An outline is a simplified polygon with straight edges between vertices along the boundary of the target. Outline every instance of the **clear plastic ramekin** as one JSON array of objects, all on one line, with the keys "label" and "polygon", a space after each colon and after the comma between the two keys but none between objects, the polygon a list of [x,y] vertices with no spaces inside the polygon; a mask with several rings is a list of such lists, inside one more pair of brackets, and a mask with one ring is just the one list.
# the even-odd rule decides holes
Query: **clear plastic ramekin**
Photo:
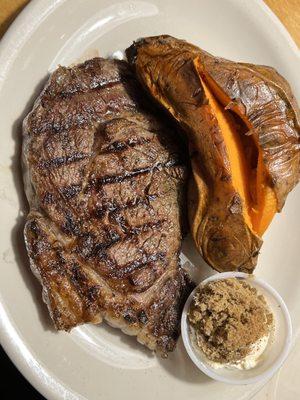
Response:
[{"label": "clear plastic ramekin", "polygon": [[[226,272],[224,273],[217,273],[201,282],[190,295],[185,304],[182,315],[181,324],[181,328],[184,345],[191,359],[200,370],[213,379],[230,384],[253,384],[262,381],[266,381],[270,379],[274,373],[278,370],[285,360],[289,352],[292,340],[292,326],[289,312],[283,300],[276,290],[267,283],[253,275],[239,272]],[[199,350],[198,352],[192,343],[190,326],[187,318],[187,314],[193,297],[199,286],[203,286],[209,282],[219,280],[227,279],[229,278],[236,278],[244,280],[249,284],[257,289],[258,293],[264,296],[274,316],[275,324],[273,335],[269,341],[267,347],[258,363],[254,368],[246,370],[230,369],[225,367],[217,369],[213,368],[206,360]]]}]

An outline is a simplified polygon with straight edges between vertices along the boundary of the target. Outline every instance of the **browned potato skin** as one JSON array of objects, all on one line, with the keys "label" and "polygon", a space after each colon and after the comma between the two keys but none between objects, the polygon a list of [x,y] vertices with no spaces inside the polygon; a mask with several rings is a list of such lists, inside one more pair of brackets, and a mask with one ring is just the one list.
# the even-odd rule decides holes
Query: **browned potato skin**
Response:
[{"label": "browned potato skin", "polygon": [[276,195],[278,212],[282,209],[288,194],[299,181],[300,173],[300,116],[299,109],[288,82],[271,67],[242,63],[238,63],[215,57],[204,51],[198,49],[198,53],[205,70],[232,101],[227,108],[231,109],[247,119],[252,127],[251,132],[254,136],[262,151],[264,164],[269,178],[269,183]]},{"label": "browned potato skin", "polygon": [[209,74],[222,90],[232,100],[227,108],[236,111],[250,122],[252,126],[251,134],[253,134],[262,151],[264,164],[269,178],[269,183],[276,195],[277,201],[277,210],[281,211],[288,194],[296,185],[299,181],[300,175],[300,111],[289,84],[275,69],[265,66],[234,62],[214,56],[182,40],[176,39],[170,36],[164,35],[141,40],[130,48],[129,53],[139,52],[137,69],[142,80],[145,73],[142,66],[152,59],[152,66],[155,61],[160,69],[159,57],[166,53],[171,56],[171,52],[182,52],[182,59],[193,59],[200,56],[205,71]]},{"label": "browned potato skin", "polygon": [[262,242],[260,238],[251,231],[245,222],[243,214],[242,201],[232,184],[229,162],[226,150],[218,124],[207,103],[200,81],[193,64],[193,55],[197,48],[184,42],[176,40],[167,36],[143,39],[128,49],[127,54],[130,62],[135,65],[136,71],[139,78],[149,91],[152,96],[170,112],[187,132],[191,145],[191,157],[193,169],[193,181],[190,186],[189,201],[189,214],[192,233],[197,246],[206,261],[214,268],[219,271],[237,270],[241,271],[252,272],[257,262],[257,256]]}]

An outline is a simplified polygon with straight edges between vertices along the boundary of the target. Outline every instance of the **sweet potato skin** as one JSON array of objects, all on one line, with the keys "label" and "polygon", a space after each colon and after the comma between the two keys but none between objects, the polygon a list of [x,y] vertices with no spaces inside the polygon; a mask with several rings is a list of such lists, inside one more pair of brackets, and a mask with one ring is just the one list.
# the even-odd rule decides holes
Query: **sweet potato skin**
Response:
[{"label": "sweet potato skin", "polygon": [[[250,132],[255,138],[262,152],[263,160],[269,180],[269,184],[275,192],[277,201],[277,211],[281,211],[288,194],[296,185],[299,181],[300,175],[300,111],[289,84],[274,68],[262,65],[257,65],[230,61],[223,58],[215,57],[207,52],[182,40],[165,35],[143,39],[129,48],[127,53],[133,61],[134,54],[140,53],[137,68],[142,81],[144,72],[141,65],[146,63],[145,59],[155,59],[159,67],[159,56],[165,53],[169,54],[177,52],[182,53],[182,60],[194,59],[200,57],[204,70],[216,83],[231,101],[227,107],[249,121],[252,126]],[[149,52],[147,56],[141,54],[147,51]]]},{"label": "sweet potato skin", "polygon": [[191,143],[191,157],[193,169],[193,180],[190,185],[189,202],[189,216],[192,233],[197,247],[205,260],[214,268],[219,271],[238,270],[252,272],[257,262],[257,256],[262,242],[260,238],[253,233],[246,224],[243,213],[243,204],[239,194],[235,189],[232,183],[229,161],[223,139],[216,120],[208,104],[198,75],[193,64],[193,59],[197,52],[197,48],[182,41],[178,41],[168,36],[144,39],[133,45],[127,52],[128,59],[135,66],[138,77],[154,98],[169,111],[185,130]]},{"label": "sweet potato skin", "polygon": [[[247,230],[240,211],[241,206],[239,197],[230,186],[230,177],[225,178],[228,169],[226,152],[215,123],[205,108],[199,109],[206,99],[199,85],[199,77],[192,68],[191,61],[200,58],[203,65],[204,73],[209,75],[227,96],[229,101],[226,106],[250,124],[248,135],[253,134],[261,154],[268,184],[274,191],[277,202],[277,211],[281,210],[288,194],[300,180],[300,125],[299,108],[287,81],[271,67],[234,62],[214,56],[187,42],[165,35],[156,37],[145,38],[134,44],[126,51],[129,61],[135,65],[138,76],[151,95],[167,109],[180,123],[188,133],[193,149],[191,153],[193,169],[193,176],[190,186],[190,220],[192,233],[199,249],[208,263],[219,271],[234,269],[251,271],[256,263],[256,256],[261,245],[260,239]],[[211,146],[203,146],[204,140],[196,141],[200,134],[215,137]],[[208,133],[204,121],[208,118],[210,125],[215,127],[213,132]]]},{"label": "sweet potato skin", "polygon": [[251,128],[249,133],[253,135],[262,153],[264,166],[268,175],[269,184],[274,190],[277,201],[277,211],[281,211],[288,194],[298,183],[300,175],[300,120],[299,109],[288,82],[273,68],[265,66],[234,62],[224,59],[215,57],[199,48],[198,53],[204,68],[204,74],[208,74],[228,97],[231,101],[226,107],[249,121]]}]

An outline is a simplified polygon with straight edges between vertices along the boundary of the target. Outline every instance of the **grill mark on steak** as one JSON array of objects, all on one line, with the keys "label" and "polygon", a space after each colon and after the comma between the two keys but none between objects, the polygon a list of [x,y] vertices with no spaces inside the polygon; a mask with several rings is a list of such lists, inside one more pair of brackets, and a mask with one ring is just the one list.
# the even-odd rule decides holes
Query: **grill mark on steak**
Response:
[{"label": "grill mark on steak", "polygon": [[185,173],[184,159],[174,131],[162,123],[147,101],[134,77],[132,70],[126,62],[99,58],[71,68],[59,67],[52,75],[47,85],[24,122],[24,139],[23,154],[32,184],[29,200],[31,207],[25,229],[25,239],[32,269],[41,279],[45,299],[56,328],[67,330],[86,322],[98,322],[102,317],[138,336],[139,341],[164,354],[174,349],[179,332],[181,310],[192,286],[179,264],[182,210]]},{"label": "grill mark on steak", "polygon": [[108,203],[104,203],[100,206],[95,208],[94,214],[97,218],[102,219],[105,215],[106,213],[119,212],[128,209],[132,209],[141,205],[150,205],[151,201],[154,201],[159,196],[156,194],[151,194],[153,195],[148,195],[137,197],[123,204],[118,203],[111,201],[106,202]]},{"label": "grill mark on steak", "polygon": [[53,101],[57,101],[57,99],[67,99],[69,100],[75,96],[89,92],[99,91],[100,90],[109,89],[118,85],[120,85],[125,81],[121,79],[118,79],[114,81],[102,82],[97,82],[92,88],[91,86],[85,90],[80,89],[77,85],[77,87],[73,87],[70,91],[65,90],[61,90],[63,91],[57,93],[55,98],[51,100]]},{"label": "grill mark on steak", "polygon": [[65,210],[65,221],[61,228],[64,233],[70,236],[73,235],[80,235],[81,233],[80,227],[78,223],[74,217],[73,216],[71,211],[69,210]]},{"label": "grill mark on steak", "polygon": [[117,265],[114,266],[114,269],[110,276],[115,279],[122,278],[129,276],[130,274],[138,269],[144,268],[144,267],[148,266],[159,260],[161,261],[165,261],[166,254],[163,252],[158,252],[149,255],[147,254],[143,254],[143,256],[139,259],[135,260],[132,262],[121,266]]},{"label": "grill mark on steak", "polygon": [[[76,291],[76,295],[80,297],[80,298],[84,304],[86,309],[95,308],[93,301],[96,292],[99,292],[99,287],[98,287],[89,281],[88,277],[78,262],[72,258],[67,257],[61,249],[57,249],[56,254],[56,258],[55,262],[52,262],[52,267],[58,275],[63,276],[68,278],[70,284]],[[96,306],[97,310],[99,308]]]},{"label": "grill mark on steak", "polygon": [[[35,134],[58,134],[64,131],[68,131],[80,128],[83,129],[92,124],[99,124],[121,116],[127,113],[135,113],[138,108],[140,94],[132,87],[126,83],[126,89],[120,85],[122,89],[121,93],[118,93],[117,87],[113,86],[107,90],[103,89],[96,92],[83,92],[78,94],[76,100],[77,106],[76,113],[73,113],[73,104],[70,105],[70,99],[66,98],[59,101],[52,99],[46,102],[47,106],[43,109],[43,113],[38,120],[31,124],[31,132]],[[56,109],[54,113],[53,109]]]},{"label": "grill mark on steak", "polygon": [[82,189],[81,184],[74,184],[67,186],[58,188],[60,192],[66,199],[70,199],[73,198],[79,194],[81,190]]},{"label": "grill mark on steak", "polygon": [[67,155],[62,157],[58,157],[47,160],[41,161],[38,165],[39,168],[44,169],[53,169],[58,168],[62,166],[68,165],[91,157],[91,154],[79,153],[73,153],[75,154]]},{"label": "grill mark on steak", "polygon": [[125,218],[121,216],[118,213],[114,212],[113,213],[111,217],[111,220],[115,221],[121,228],[125,236],[123,239],[124,241],[129,240],[134,236],[138,235],[144,232],[161,228],[162,226],[166,221],[166,219],[163,219],[155,221],[149,222],[139,225],[135,226],[131,226],[127,224]]},{"label": "grill mark on steak", "polygon": [[105,154],[116,153],[121,152],[129,148],[133,148],[150,142],[150,139],[142,138],[138,139],[137,138],[133,139],[129,139],[128,141],[116,141],[103,148],[99,153],[100,154]]},{"label": "grill mark on steak", "polygon": [[91,233],[86,233],[82,235],[78,241],[77,246],[75,250],[76,253],[81,255],[82,258],[87,259],[95,258],[97,257],[101,259],[105,257],[106,251],[109,248],[120,241],[120,237],[117,233],[112,233],[109,240],[105,242],[99,243],[95,242],[95,239]]},{"label": "grill mark on steak", "polygon": [[140,175],[152,173],[157,170],[167,169],[169,168],[181,166],[183,165],[181,162],[175,159],[172,159],[165,163],[160,163],[150,167],[140,168],[125,173],[120,175],[108,175],[98,178],[91,179],[88,186],[91,187],[97,187],[102,186],[107,184],[118,183],[122,182],[126,180],[130,180]]},{"label": "grill mark on steak", "polygon": [[[97,258],[102,259],[106,257],[106,250],[118,243],[129,241],[131,241],[133,237],[151,230],[157,229],[161,228],[166,220],[164,219],[150,222],[135,226],[130,226],[124,221],[124,225],[122,228],[124,235],[122,236],[111,229],[107,232],[108,240],[104,242],[99,243],[95,242],[93,236],[89,234],[84,234],[80,243],[81,248],[77,248],[77,252],[82,254],[86,258]],[[117,222],[120,228],[120,223],[117,215],[112,218]]]},{"label": "grill mark on steak", "polygon": [[42,198],[42,202],[44,205],[48,205],[56,203],[55,202],[55,195],[53,193],[49,192],[45,192],[45,193]]}]

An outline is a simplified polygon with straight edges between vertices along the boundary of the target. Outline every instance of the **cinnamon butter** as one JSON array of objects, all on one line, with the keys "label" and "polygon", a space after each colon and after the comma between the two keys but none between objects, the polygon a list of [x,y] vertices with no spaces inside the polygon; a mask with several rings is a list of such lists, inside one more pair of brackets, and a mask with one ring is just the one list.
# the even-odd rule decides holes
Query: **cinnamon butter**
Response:
[{"label": "cinnamon butter", "polygon": [[215,368],[228,368],[249,369],[255,367],[262,357],[270,339],[274,324],[274,319],[265,299],[257,290],[244,281],[236,278],[208,282],[196,292],[192,301],[188,314],[193,345],[197,351],[201,351],[210,365]]}]

